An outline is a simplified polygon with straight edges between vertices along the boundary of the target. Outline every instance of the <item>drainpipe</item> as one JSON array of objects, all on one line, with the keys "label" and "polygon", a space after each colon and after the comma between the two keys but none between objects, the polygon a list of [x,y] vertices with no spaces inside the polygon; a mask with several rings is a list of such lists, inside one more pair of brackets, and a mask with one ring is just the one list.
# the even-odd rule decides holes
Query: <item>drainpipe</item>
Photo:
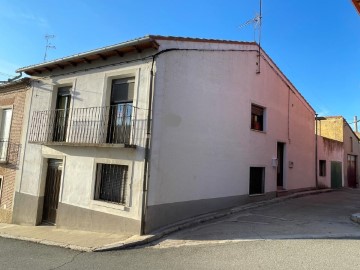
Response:
[{"label": "drainpipe", "polygon": [[154,55],[152,59],[152,62],[150,74],[150,83],[149,92],[148,105],[147,126],[146,141],[145,150],[144,165],[143,192],[142,203],[141,226],[141,235],[145,234],[146,219],[146,215],[148,195],[148,183],[150,175],[149,172],[150,149],[151,129],[152,121],[151,123],[152,105],[153,85],[154,73],[153,68],[154,70],[154,63],[156,55]]},{"label": "drainpipe", "polygon": [[315,173],[316,179],[315,177],[316,181],[316,188],[318,188],[318,159],[317,161],[318,157],[318,134],[317,130],[318,132],[317,123],[318,119],[318,115],[319,114],[315,113],[315,125],[316,123],[315,128]]}]

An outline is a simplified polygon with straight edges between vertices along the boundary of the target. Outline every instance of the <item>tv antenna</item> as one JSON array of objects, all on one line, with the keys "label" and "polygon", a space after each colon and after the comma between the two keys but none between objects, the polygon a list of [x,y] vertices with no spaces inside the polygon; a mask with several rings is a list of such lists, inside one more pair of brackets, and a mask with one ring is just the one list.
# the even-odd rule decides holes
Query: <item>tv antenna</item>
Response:
[{"label": "tv antenna", "polygon": [[47,34],[46,36],[45,34],[46,44],[44,58],[44,62],[45,62],[47,57],[47,53],[48,49],[56,49],[56,47],[52,44],[51,44],[49,40],[55,38],[55,35],[51,35]]},{"label": "tv antenna", "polygon": [[[254,17],[255,18],[250,19],[238,27],[241,28],[243,28],[251,24],[254,26],[254,41],[258,43],[258,56],[257,69],[256,73],[258,74],[260,73],[260,69],[261,51],[261,38],[262,18],[262,0],[259,0],[259,13],[256,13]],[[256,41],[256,33],[258,33],[258,38]]]}]

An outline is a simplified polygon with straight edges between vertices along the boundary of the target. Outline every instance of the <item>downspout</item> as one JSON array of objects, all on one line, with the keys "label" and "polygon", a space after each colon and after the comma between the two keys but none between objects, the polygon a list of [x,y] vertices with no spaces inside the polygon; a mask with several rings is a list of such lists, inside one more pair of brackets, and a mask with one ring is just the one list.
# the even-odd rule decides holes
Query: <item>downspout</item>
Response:
[{"label": "downspout", "polygon": [[318,115],[319,114],[315,113],[315,125],[316,123],[315,128],[315,176],[316,184],[316,188],[318,188],[318,160],[317,162],[318,156],[318,138],[317,134],[318,129],[317,127]]},{"label": "downspout", "polygon": [[154,70],[153,72],[154,66],[155,58],[157,55],[156,54],[152,57],[152,61],[150,73],[150,82],[149,91],[148,106],[147,125],[146,142],[145,146],[144,167],[143,189],[142,190],[143,197],[142,198],[142,202],[141,225],[141,235],[145,235],[146,218],[146,214],[148,198],[148,183],[150,175],[149,170],[150,150],[151,128],[152,105],[153,95],[153,88]]}]

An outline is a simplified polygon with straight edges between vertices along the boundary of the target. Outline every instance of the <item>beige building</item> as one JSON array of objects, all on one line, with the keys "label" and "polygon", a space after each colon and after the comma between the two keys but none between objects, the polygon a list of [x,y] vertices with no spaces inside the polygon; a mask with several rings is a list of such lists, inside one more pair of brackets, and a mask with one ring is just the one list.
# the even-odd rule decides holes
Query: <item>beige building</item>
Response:
[{"label": "beige building", "polygon": [[[343,148],[342,169],[342,180],[341,186],[354,188],[359,187],[359,160],[358,160],[360,151],[359,146],[359,138],[342,116],[329,116],[317,121],[317,134],[322,137],[330,139],[333,141],[324,142],[322,151],[321,141],[319,144],[319,173],[319,180],[321,180],[321,173],[326,165],[321,159],[322,156],[329,158],[332,154],[339,163],[339,156],[341,151],[339,148],[341,143]],[[336,183],[335,186],[329,185],[333,187],[339,187],[339,183]],[[340,143],[333,142],[335,141]]]},{"label": "beige building", "polygon": [[0,84],[0,222],[10,223],[12,219],[12,213],[14,194],[14,190],[16,175],[18,169],[21,150],[21,141],[22,141],[24,109],[25,104],[29,87],[29,78],[23,79],[11,82]]}]

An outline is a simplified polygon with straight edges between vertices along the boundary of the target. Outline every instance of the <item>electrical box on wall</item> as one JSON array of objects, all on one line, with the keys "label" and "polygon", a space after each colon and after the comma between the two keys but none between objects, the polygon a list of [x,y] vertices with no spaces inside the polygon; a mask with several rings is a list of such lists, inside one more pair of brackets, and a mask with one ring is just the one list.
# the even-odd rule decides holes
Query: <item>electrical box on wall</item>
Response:
[{"label": "electrical box on wall", "polygon": [[272,167],[277,167],[278,165],[278,159],[275,157],[273,157],[272,160]]},{"label": "electrical box on wall", "polygon": [[289,161],[289,168],[293,168],[294,164],[294,162],[293,161]]}]

